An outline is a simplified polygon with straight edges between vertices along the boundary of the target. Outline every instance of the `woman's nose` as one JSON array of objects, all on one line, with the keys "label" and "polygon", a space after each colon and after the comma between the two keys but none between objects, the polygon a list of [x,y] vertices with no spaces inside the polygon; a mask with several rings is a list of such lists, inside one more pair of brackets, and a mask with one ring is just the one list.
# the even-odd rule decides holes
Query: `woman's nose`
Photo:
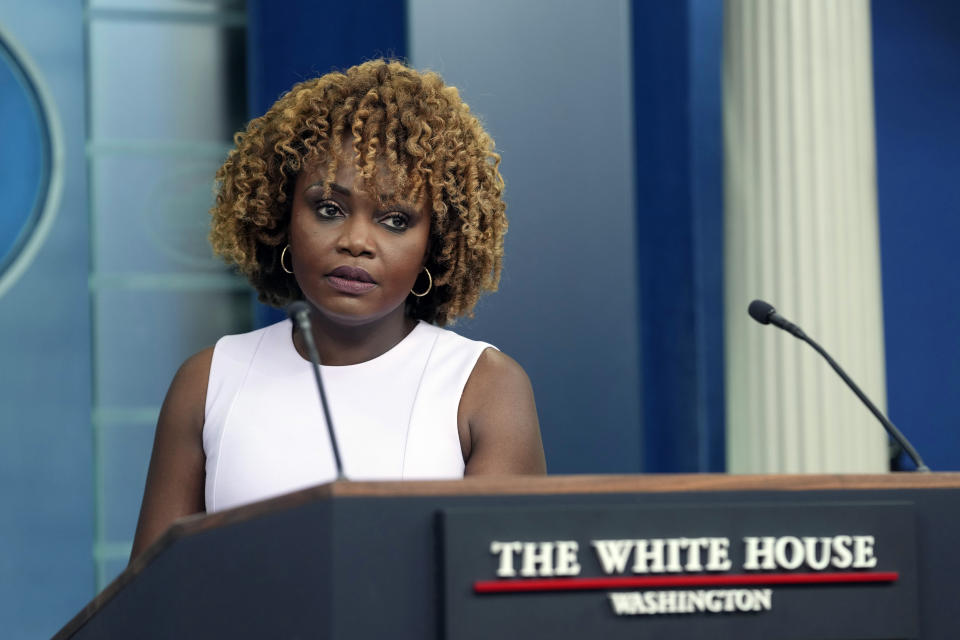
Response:
[{"label": "woman's nose", "polygon": [[348,217],[341,226],[341,233],[338,239],[338,250],[355,257],[367,255],[371,257],[374,253],[374,247],[372,241],[372,221],[368,220],[366,216],[354,214]]}]

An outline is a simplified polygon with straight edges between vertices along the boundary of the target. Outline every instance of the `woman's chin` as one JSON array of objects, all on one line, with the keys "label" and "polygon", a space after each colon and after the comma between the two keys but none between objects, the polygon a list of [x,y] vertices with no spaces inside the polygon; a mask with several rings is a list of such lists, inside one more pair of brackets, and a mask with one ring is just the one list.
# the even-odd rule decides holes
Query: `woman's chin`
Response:
[{"label": "woman's chin", "polygon": [[361,301],[355,300],[337,300],[332,303],[320,305],[311,303],[320,315],[329,322],[347,327],[357,327],[368,325],[379,324],[392,318],[402,320],[405,315],[405,309],[404,302],[387,308],[371,309]]}]

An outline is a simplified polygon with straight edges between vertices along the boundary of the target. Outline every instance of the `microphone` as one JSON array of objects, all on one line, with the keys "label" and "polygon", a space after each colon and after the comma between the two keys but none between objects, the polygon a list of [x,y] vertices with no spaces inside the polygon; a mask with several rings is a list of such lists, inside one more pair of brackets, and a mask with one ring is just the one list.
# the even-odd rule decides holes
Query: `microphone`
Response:
[{"label": "microphone", "polygon": [[336,436],[334,432],[320,370],[320,360],[312,332],[309,307],[304,301],[295,301],[287,307],[287,313],[289,317],[296,325],[302,336],[313,367],[317,387],[336,465],[337,480],[345,480]]},{"label": "microphone", "polygon": [[887,419],[845,372],[822,347],[809,337],[797,326],[778,314],[773,306],[767,302],[758,299],[751,302],[748,308],[748,313],[753,319],[762,324],[772,324],[784,330],[810,345],[823,357],[881,423],[887,432],[907,453],[916,465],[918,473],[931,471],[922,460],[917,452],[902,433]]},{"label": "microphone", "polygon": [[753,319],[762,324],[772,324],[792,334],[802,340],[806,339],[804,332],[796,325],[790,322],[778,314],[773,306],[766,302],[758,299],[751,302],[748,308],[748,313]]}]

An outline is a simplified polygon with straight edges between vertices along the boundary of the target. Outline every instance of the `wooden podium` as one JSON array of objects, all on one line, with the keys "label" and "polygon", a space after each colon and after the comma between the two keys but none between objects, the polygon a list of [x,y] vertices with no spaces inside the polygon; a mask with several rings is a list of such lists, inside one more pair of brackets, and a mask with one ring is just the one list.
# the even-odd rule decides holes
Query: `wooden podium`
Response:
[{"label": "wooden podium", "polygon": [[925,474],[778,476],[690,475],[509,477],[430,482],[336,482],[228,511],[182,519],[60,630],[54,638],[330,638],[359,640],[377,638],[672,638],[960,638],[960,473]]}]

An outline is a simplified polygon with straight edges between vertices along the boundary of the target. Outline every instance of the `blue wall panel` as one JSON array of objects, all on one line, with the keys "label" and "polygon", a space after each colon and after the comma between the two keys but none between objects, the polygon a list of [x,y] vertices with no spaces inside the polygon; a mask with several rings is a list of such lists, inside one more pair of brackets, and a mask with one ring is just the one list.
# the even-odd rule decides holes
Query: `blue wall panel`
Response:
[{"label": "blue wall panel", "polygon": [[956,401],[960,387],[960,252],[956,251],[960,232],[960,116],[960,5],[953,0],[885,1],[872,3],[878,187],[889,417],[906,433],[933,470],[960,470],[960,405]]},{"label": "blue wall panel", "polygon": [[643,470],[650,472],[723,471],[725,463],[723,410],[722,245],[721,59],[722,5],[718,0],[671,2],[644,0],[632,4],[637,211],[637,241],[643,392],[644,453]]},{"label": "blue wall panel", "polygon": [[[32,61],[36,83],[51,108],[50,133],[55,148],[49,194],[60,194],[49,226],[31,228],[37,251],[0,299],[0,636],[13,639],[49,637],[93,596],[93,500],[90,422],[90,315],[87,284],[88,246],[84,152],[83,18],[81,4],[39,0],[29,3],[0,3],[0,30],[14,49]],[[16,163],[32,156],[37,147],[21,151],[11,148],[17,137],[4,135],[4,159]],[[0,165],[0,189],[8,196],[13,188],[5,181],[24,177]],[[5,207],[0,214],[10,221],[14,213]],[[8,234],[0,245],[14,244]]]},{"label": "blue wall panel", "polygon": [[291,0],[283,2],[271,2],[267,0],[248,0],[248,92],[251,117],[259,116],[296,82],[322,75],[334,69],[342,69],[376,57],[404,57],[406,53],[406,2],[395,0],[359,0],[352,2],[330,2],[310,0]]}]

